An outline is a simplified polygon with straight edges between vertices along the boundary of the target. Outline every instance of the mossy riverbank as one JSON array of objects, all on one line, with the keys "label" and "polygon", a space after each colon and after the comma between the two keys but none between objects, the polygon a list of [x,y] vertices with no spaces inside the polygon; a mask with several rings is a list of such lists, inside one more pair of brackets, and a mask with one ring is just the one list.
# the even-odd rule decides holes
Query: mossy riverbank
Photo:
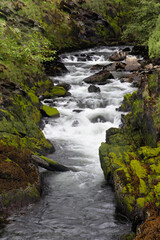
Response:
[{"label": "mossy riverbank", "polygon": [[[1,208],[9,207],[12,203],[11,199],[7,192],[11,192],[10,196],[15,194],[15,201],[13,195],[13,203],[18,201],[18,195],[21,203],[27,196],[31,199],[39,198],[40,192],[40,180],[37,165],[31,160],[31,155],[35,154],[40,156],[54,151],[54,147],[44,136],[40,128],[42,117],[59,117],[60,115],[57,109],[50,106],[43,105],[41,101],[45,99],[53,99],[67,96],[68,90],[62,86],[54,85],[53,81],[49,79],[48,75],[54,75],[63,73],[67,70],[62,68],[62,64],[58,62],[57,53],[66,49],[78,49],[104,43],[114,37],[114,31],[108,22],[101,16],[89,9],[83,7],[84,1],[68,1],[50,0],[40,1],[38,0],[12,1],[5,0],[0,3],[0,89],[0,140],[1,148],[0,155],[1,161],[0,180],[0,184],[5,186],[1,188]],[[35,178],[32,180],[32,174],[31,165]],[[26,151],[28,154],[27,160],[25,160]],[[12,155],[12,157],[8,156],[6,151]],[[104,31],[98,31],[102,27]],[[11,154],[17,151],[17,155]],[[21,188],[21,194],[18,193]],[[4,171],[7,167],[8,171]],[[30,186],[30,191],[27,190]],[[17,157],[19,161],[17,164]],[[24,199],[22,196],[24,192]]]},{"label": "mossy riverbank", "polygon": [[[122,212],[132,219],[133,225],[133,230],[136,230],[140,223],[147,221],[146,224],[139,228],[139,234],[135,239],[155,239],[153,238],[147,238],[145,234],[147,232],[146,227],[148,220],[157,223],[157,217],[159,216],[160,198],[160,141],[159,139],[160,129],[159,92],[159,72],[157,71],[148,74],[143,74],[140,80],[140,85],[138,91],[131,94],[127,94],[124,98],[124,100],[120,109],[129,109],[132,111],[123,117],[123,127],[119,129],[110,128],[106,133],[106,142],[101,144],[101,146],[99,150],[100,154],[101,165],[104,172],[105,177],[114,187],[118,203],[118,205]],[[153,231],[151,223],[148,231],[149,237]],[[154,232],[155,231],[154,235],[159,236],[155,226]]]}]

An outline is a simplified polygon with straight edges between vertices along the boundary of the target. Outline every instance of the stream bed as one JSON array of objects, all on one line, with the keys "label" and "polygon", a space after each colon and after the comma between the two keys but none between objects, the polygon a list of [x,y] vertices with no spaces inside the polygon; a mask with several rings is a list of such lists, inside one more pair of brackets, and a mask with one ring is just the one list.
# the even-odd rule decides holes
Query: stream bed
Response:
[{"label": "stream bed", "polygon": [[114,193],[111,187],[106,184],[100,165],[98,151],[101,142],[105,141],[105,131],[111,127],[118,127],[121,122],[121,112],[115,111],[120,105],[125,94],[135,90],[130,83],[121,83],[118,78],[112,79],[109,84],[99,86],[101,91],[96,93],[89,93],[88,90],[89,85],[83,82],[83,79],[93,74],[89,69],[96,64],[105,65],[110,64],[109,57],[119,47],[100,47],[82,51],[63,54],[60,57],[69,71],[69,73],[61,77],[54,77],[51,79],[67,83],[71,85],[70,96],[63,98],[59,98],[53,103],[60,112],[60,118],[45,120],[44,134],[55,146],[56,152],[48,157],[65,165],[75,167],[77,172],[51,172],[40,169],[43,183],[43,188],[42,197],[40,201],[25,207],[20,211],[11,215],[8,219],[8,223],[0,232],[0,239],[7,240],[108,240],[118,240],[123,233],[129,232],[131,228],[131,224],[127,218],[116,211],[116,202]]}]

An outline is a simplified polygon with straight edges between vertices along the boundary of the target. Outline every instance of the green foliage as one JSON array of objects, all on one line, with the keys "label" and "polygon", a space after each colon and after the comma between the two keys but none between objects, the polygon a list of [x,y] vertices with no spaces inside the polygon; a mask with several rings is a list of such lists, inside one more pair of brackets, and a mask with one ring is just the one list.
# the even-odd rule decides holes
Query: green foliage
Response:
[{"label": "green foliage", "polygon": [[151,58],[159,58],[160,56],[160,16],[159,16],[156,22],[156,25],[151,35],[150,34],[149,43],[149,54]]}]

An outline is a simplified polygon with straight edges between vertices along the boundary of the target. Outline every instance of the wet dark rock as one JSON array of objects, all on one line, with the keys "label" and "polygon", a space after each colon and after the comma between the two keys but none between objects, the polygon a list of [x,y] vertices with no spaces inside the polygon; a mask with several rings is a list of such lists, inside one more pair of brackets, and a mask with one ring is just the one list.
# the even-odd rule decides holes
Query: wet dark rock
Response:
[{"label": "wet dark rock", "polygon": [[92,66],[90,70],[92,72],[99,70],[102,70],[103,66],[98,64],[97,64],[93,66]]},{"label": "wet dark rock", "polygon": [[142,56],[146,59],[148,59],[148,47],[146,46],[134,46],[132,49],[131,54],[133,55]]},{"label": "wet dark rock", "polygon": [[45,103],[53,104],[53,99],[45,99],[44,102]]},{"label": "wet dark rock", "polygon": [[107,70],[103,70],[91,76],[86,78],[83,80],[85,83],[92,84],[104,85],[111,82],[110,81],[109,79],[114,79],[113,75],[108,71]]},{"label": "wet dark rock", "polygon": [[103,116],[99,115],[100,116],[97,116],[90,121],[93,123],[103,122],[102,123],[106,122],[106,120]]},{"label": "wet dark rock", "polygon": [[72,96],[71,95],[71,93],[67,91],[66,92],[65,96],[68,97]]},{"label": "wet dark rock", "polygon": [[74,109],[73,112],[79,113],[83,111],[84,110],[78,109]]},{"label": "wet dark rock", "polygon": [[62,87],[67,91],[71,89],[71,85],[67,83],[63,82],[60,82],[56,85]]},{"label": "wet dark rock", "polygon": [[130,52],[131,50],[131,48],[127,47],[122,50],[125,52]]},{"label": "wet dark rock", "polygon": [[77,127],[79,125],[79,121],[78,120],[74,120],[72,124],[72,127]]},{"label": "wet dark rock", "polygon": [[92,59],[90,55],[88,54],[83,54],[85,53],[78,55],[77,58],[78,61],[91,61]]},{"label": "wet dark rock", "polygon": [[50,76],[61,76],[68,73],[69,72],[68,70],[63,63],[59,60],[54,60],[56,61],[48,61],[44,62],[44,66],[46,74]]},{"label": "wet dark rock", "polygon": [[126,59],[126,52],[122,51],[118,51],[114,53],[110,56],[109,60],[110,59],[112,61],[121,61]]},{"label": "wet dark rock", "polygon": [[95,92],[100,92],[100,88],[93,85],[90,85],[88,88],[88,92],[92,93]]},{"label": "wet dark rock", "polygon": [[121,123],[119,127],[121,128],[125,127],[126,123],[125,116],[124,114],[121,114]]}]

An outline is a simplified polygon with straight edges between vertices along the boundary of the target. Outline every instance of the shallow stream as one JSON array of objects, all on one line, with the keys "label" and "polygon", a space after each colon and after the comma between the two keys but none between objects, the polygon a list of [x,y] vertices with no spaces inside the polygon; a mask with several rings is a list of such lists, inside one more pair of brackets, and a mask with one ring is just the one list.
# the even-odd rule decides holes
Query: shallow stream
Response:
[{"label": "shallow stream", "polygon": [[89,69],[95,64],[106,65],[110,63],[108,59],[111,54],[118,49],[116,47],[101,47],[78,52],[67,53],[60,56],[65,65],[70,72],[62,77],[55,77],[52,79],[71,84],[70,96],[58,99],[54,102],[62,117],[55,119],[47,119],[44,130],[45,136],[52,141],[56,149],[56,153],[47,156],[65,165],[74,167],[79,171],[75,172],[52,172],[41,170],[41,174],[43,182],[43,191],[41,200],[24,208],[19,212],[14,214],[8,218],[9,223],[1,230],[0,239],[7,240],[82,240],[118,240],[122,234],[130,231],[131,224],[126,218],[116,211],[116,203],[114,193],[111,187],[105,183],[103,173],[100,167],[98,149],[102,141],[105,141],[105,131],[111,127],[118,127],[120,123],[121,112],[115,111],[122,101],[124,94],[134,91],[130,83],[121,83],[118,78],[112,79],[108,84],[99,86],[101,91],[97,93],[88,93],[88,85],[81,80],[93,74]]}]

